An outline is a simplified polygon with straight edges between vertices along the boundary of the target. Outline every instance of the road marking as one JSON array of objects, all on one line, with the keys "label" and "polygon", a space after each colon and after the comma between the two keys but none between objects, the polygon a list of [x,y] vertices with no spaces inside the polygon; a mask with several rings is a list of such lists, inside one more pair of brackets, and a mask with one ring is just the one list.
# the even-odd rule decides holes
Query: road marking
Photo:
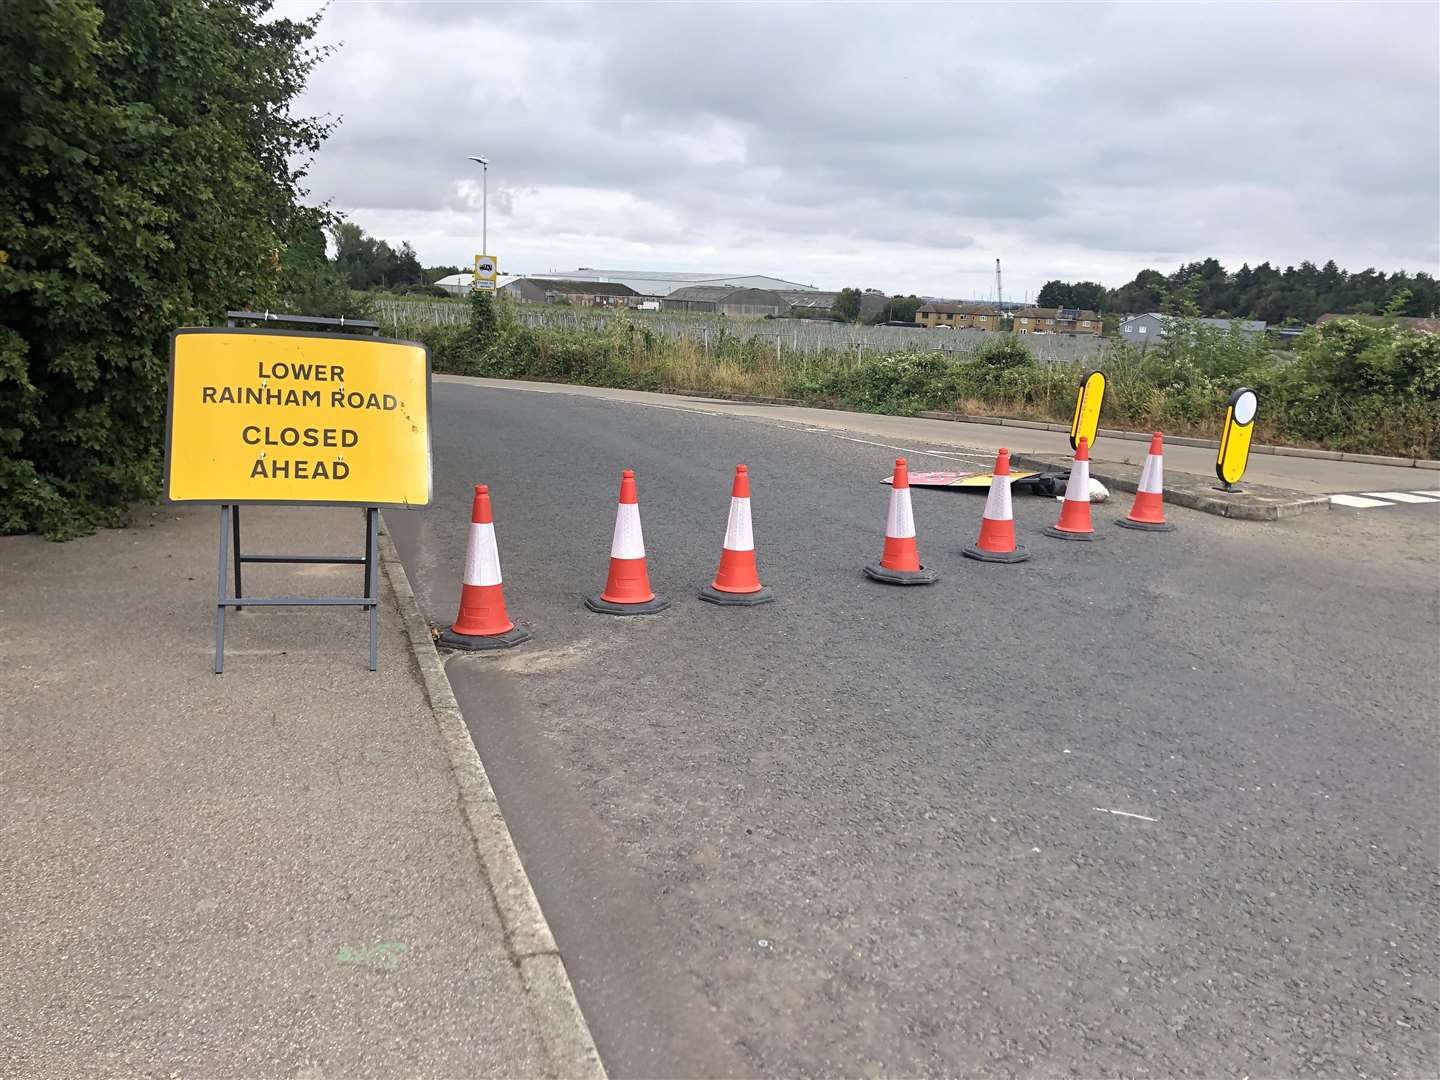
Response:
[{"label": "road marking", "polygon": [[1406,492],[1363,492],[1362,496],[1404,503],[1421,504],[1432,502],[1436,500],[1422,497],[1418,495]]},{"label": "road marking", "polygon": [[1382,500],[1344,494],[1335,494],[1330,496],[1332,504],[1356,508],[1370,508],[1395,505]]},{"label": "road marking", "polygon": [[1356,493],[1339,493],[1330,495],[1331,502],[1336,505],[1360,509],[1367,509],[1379,507],[1391,507],[1402,504],[1431,504],[1440,503],[1440,491],[1371,491]]},{"label": "road marking", "polygon": [[1094,807],[1094,811],[1107,813],[1112,815],[1139,819],[1152,822],[1157,822],[1158,818],[1150,817],[1145,815],[1117,810],[1098,807]]},{"label": "road marking", "polygon": [[982,461],[993,461],[993,456],[984,451],[927,451],[839,434],[827,428],[807,426],[803,430],[812,433],[827,435],[834,438],[898,451],[911,455],[944,458],[972,458]]}]

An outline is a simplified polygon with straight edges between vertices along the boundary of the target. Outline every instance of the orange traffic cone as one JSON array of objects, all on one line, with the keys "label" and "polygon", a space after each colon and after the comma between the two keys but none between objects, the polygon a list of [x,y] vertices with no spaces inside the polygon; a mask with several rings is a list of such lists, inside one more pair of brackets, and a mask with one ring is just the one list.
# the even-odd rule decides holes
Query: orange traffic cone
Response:
[{"label": "orange traffic cone", "polygon": [[600,595],[585,599],[585,605],[593,611],[621,615],[647,614],[662,611],[670,605],[669,599],[654,594],[649,583],[634,470],[623,470],[616,520],[613,535],[609,570],[605,589]]},{"label": "orange traffic cone", "polygon": [[1089,492],[1089,457],[1087,440],[1081,436],[1067,484],[1059,520],[1056,525],[1043,530],[1046,535],[1066,540],[1093,541],[1101,539],[1092,526]]},{"label": "orange traffic cone", "polygon": [[1174,526],[1165,521],[1163,513],[1163,434],[1155,431],[1139,482],[1134,502],[1128,516],[1115,522],[1118,526],[1131,529],[1147,531],[1173,531]]},{"label": "orange traffic cone", "polygon": [[506,611],[488,487],[482,484],[475,487],[466,561],[463,574],[459,613],[454,625],[440,634],[440,643],[453,648],[473,651],[506,648],[528,640],[531,635],[511,622]]},{"label": "orange traffic cone", "polygon": [[699,593],[701,599],[716,604],[730,606],[748,606],[774,601],[771,589],[761,585],[758,576],[752,529],[748,469],[742,464],[736,467],[726,531],[718,570],[714,582]]},{"label": "orange traffic cone", "polygon": [[938,580],[938,573],[922,566],[919,562],[906,459],[896,459],[894,472],[883,552],[879,564],[866,565],[863,572],[872,579],[892,584],[908,585],[929,584]]},{"label": "orange traffic cone", "polygon": [[963,549],[964,556],[983,561],[1009,563],[1024,561],[1031,557],[1026,548],[1016,545],[1011,496],[1008,449],[1002,447],[998,452],[978,539],[975,545]]}]

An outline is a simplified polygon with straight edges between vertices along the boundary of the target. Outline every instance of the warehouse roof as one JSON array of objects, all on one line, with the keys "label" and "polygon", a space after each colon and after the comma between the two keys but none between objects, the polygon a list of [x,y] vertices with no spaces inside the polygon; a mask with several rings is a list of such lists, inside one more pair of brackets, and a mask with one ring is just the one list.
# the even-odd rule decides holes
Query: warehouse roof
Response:
[{"label": "warehouse roof", "polygon": [[629,286],[619,283],[595,281],[527,277],[519,280],[533,283],[549,293],[571,295],[639,296],[638,292]]}]

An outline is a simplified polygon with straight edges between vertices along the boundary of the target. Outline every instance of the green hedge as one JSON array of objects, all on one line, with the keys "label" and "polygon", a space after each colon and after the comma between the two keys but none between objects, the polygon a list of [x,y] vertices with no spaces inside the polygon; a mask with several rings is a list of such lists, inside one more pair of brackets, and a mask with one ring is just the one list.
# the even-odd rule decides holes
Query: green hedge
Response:
[{"label": "green hedge", "polygon": [[[738,390],[895,415],[942,409],[1069,421],[1080,368],[1037,363],[1022,340],[1007,336],[988,339],[974,353],[953,357],[934,352],[904,352],[855,360],[851,354],[815,358],[786,353],[777,361],[772,344],[720,334],[701,359],[693,346],[657,337],[643,323],[618,314],[601,331],[539,330],[516,326],[508,317],[509,306],[477,293],[469,324],[423,331],[436,371],[650,390],[686,389],[718,394]],[[1252,386],[1260,395],[1259,439],[1369,453],[1434,458],[1440,450],[1440,337],[1341,319],[1310,331],[1288,352],[1274,352],[1267,342],[1183,319],[1160,346],[1143,351],[1115,342],[1093,364],[1108,375],[1103,423],[1120,428],[1215,434],[1229,394],[1240,385]],[[686,351],[684,385],[676,379],[677,355]]]},{"label": "green hedge", "polygon": [[175,327],[213,322],[228,308],[276,304],[294,271],[314,261],[314,240],[326,215],[300,206],[300,173],[294,163],[316,149],[329,127],[291,114],[289,106],[320,54],[308,47],[316,22],[274,18],[260,0],[7,0],[0,8],[0,290],[0,534],[39,530],[58,539],[117,522],[130,502],[158,492],[169,334]]}]

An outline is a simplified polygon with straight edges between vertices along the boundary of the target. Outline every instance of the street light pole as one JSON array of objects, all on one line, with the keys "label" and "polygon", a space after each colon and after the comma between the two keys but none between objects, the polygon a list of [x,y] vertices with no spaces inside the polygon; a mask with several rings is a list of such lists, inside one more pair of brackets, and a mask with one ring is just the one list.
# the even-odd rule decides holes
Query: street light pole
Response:
[{"label": "street light pole", "polygon": [[480,156],[469,156],[468,159],[481,165],[482,169],[482,253],[488,256],[490,254],[488,244],[488,159]]}]

